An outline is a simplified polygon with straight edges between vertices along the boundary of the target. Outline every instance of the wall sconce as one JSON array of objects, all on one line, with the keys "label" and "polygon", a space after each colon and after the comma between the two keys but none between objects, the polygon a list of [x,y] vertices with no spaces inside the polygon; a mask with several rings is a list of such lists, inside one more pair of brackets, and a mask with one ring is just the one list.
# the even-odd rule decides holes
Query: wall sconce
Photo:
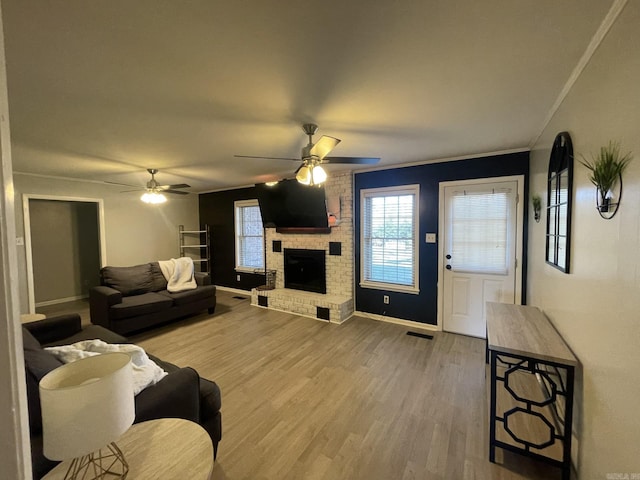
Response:
[{"label": "wall sconce", "polygon": [[579,162],[591,171],[589,179],[596,188],[596,207],[601,217],[606,219],[610,219],[614,217],[619,207],[622,194],[622,174],[633,157],[630,152],[621,156],[619,143],[610,141],[608,145],[600,148],[598,155],[592,155],[592,161],[585,160]]},{"label": "wall sconce", "polygon": [[542,204],[541,196],[535,193],[532,197],[532,203],[534,214],[534,218],[537,224],[540,222],[541,214],[541,202]]}]

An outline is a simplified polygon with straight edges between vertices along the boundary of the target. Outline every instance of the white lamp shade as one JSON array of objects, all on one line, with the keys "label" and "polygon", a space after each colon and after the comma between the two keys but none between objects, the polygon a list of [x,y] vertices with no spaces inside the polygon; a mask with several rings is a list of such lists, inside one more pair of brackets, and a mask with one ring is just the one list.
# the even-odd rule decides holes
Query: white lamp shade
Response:
[{"label": "white lamp shade", "polygon": [[166,202],[167,200],[165,195],[158,192],[152,191],[150,192],[146,192],[140,197],[143,202],[151,204],[160,204]]},{"label": "white lamp shade", "polygon": [[130,357],[123,353],[108,353],[85,358],[62,366],[48,373],[40,382],[40,393],[43,425],[44,453],[47,458],[54,460],[62,460],[80,457],[98,450],[117,439],[132,425],[135,415],[132,370]]},{"label": "white lamp shade", "polygon": [[326,181],[327,177],[327,175],[325,171],[320,165],[317,165],[313,168],[312,172],[313,184],[318,185]]},{"label": "white lamp shade", "polygon": [[311,172],[309,168],[305,165],[299,169],[299,170],[296,176],[297,181],[305,185],[309,185],[311,182]]}]

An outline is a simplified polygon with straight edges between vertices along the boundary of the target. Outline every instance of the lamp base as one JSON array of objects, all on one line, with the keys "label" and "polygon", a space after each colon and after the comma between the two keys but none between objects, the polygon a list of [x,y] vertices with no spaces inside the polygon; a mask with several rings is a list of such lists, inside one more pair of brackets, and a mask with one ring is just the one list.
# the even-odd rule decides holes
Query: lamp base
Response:
[{"label": "lamp base", "polygon": [[85,456],[73,459],[63,479],[68,480],[84,479],[88,480],[105,479],[126,479],[129,469],[129,467],[123,454],[114,441],[102,449]]}]

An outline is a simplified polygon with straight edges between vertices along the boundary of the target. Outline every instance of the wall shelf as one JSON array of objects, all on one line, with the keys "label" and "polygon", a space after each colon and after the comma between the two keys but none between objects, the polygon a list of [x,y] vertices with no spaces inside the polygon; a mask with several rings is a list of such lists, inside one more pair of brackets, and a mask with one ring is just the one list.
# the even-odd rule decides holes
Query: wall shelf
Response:
[{"label": "wall shelf", "polygon": [[188,256],[193,259],[194,265],[198,266],[200,272],[204,272],[210,275],[212,270],[211,265],[211,241],[210,226],[205,224],[202,230],[185,230],[183,225],[179,225],[179,233],[180,257]]}]

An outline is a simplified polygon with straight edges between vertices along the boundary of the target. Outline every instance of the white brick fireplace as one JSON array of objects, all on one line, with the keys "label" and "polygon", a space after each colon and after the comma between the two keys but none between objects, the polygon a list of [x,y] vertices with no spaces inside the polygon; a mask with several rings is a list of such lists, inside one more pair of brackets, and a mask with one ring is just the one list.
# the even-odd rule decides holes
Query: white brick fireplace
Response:
[{"label": "white brick fireplace", "polygon": [[[276,288],[272,290],[261,290],[253,289],[251,293],[251,304],[274,309],[325,320],[328,313],[330,323],[340,323],[349,318],[354,311],[353,284],[354,280],[353,233],[353,198],[352,173],[348,172],[338,175],[331,175],[324,186],[330,213],[336,213],[338,221],[329,234],[286,234],[278,233],[272,228],[266,229],[266,256],[267,270],[276,270]],[[322,294],[284,288],[284,248],[324,250],[326,262],[326,280],[327,294]],[[339,244],[340,255],[330,255],[330,243]],[[273,252],[273,240],[281,242],[281,252]]]}]

